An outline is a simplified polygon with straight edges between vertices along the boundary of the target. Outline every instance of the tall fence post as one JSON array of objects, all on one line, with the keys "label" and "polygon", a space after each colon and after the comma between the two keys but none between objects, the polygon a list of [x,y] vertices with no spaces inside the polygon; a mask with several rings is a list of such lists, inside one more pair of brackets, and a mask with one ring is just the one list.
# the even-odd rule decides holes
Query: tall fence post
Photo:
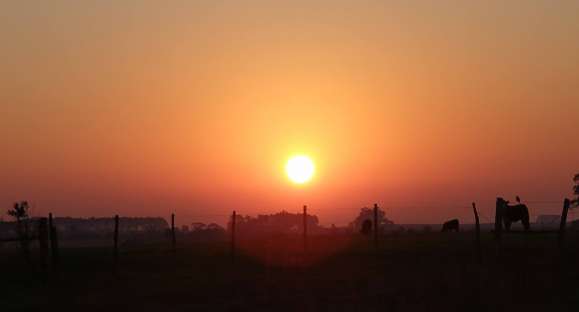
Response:
[{"label": "tall fence post", "polygon": [[480,229],[480,225],[479,216],[477,211],[476,204],[474,201],[472,204],[474,216],[475,218],[475,240],[477,256],[477,259],[480,263],[481,259],[481,250]]},{"label": "tall fence post", "polygon": [[496,204],[495,215],[494,235],[496,240],[499,241],[501,240],[502,232],[502,224],[503,206],[504,202],[502,198],[497,198]]},{"label": "tall fence post", "polygon": [[38,233],[39,251],[40,265],[42,273],[43,274],[47,273],[49,248],[48,243],[48,234],[47,219],[43,217],[38,220],[38,225],[37,229]]},{"label": "tall fence post", "polygon": [[566,225],[567,216],[570,205],[570,200],[566,198],[565,197],[564,201],[560,224],[558,235],[558,244],[561,251],[563,251],[564,247],[564,241],[565,237]]},{"label": "tall fence post", "polygon": [[233,264],[235,262],[236,252],[236,211],[233,211],[232,215],[231,224],[231,239],[230,246],[231,260]]},{"label": "tall fence post", "polygon": [[505,201],[501,198],[499,196],[496,200],[495,217],[494,233],[495,245],[495,253],[497,258],[501,258],[502,248],[502,226],[504,210]]},{"label": "tall fence post", "polygon": [[118,268],[118,245],[119,225],[119,216],[115,214],[114,221],[114,238],[113,259],[113,270],[116,275]]},{"label": "tall fence post", "polygon": [[49,239],[51,239],[51,235],[50,230],[53,225],[53,218],[52,213],[49,213],[48,216],[48,223],[49,235]]},{"label": "tall fence post", "polygon": [[32,262],[30,250],[30,239],[31,239],[30,235],[29,222],[32,221],[28,218],[23,219],[24,229],[24,240],[25,252],[28,264],[30,267],[32,264]]},{"label": "tall fence post", "polygon": [[172,244],[172,251],[175,252],[176,252],[176,241],[175,224],[175,215],[176,214],[172,213],[171,218],[171,226]]},{"label": "tall fence post", "polygon": [[56,227],[54,224],[53,217],[52,213],[49,213],[48,221],[48,225],[50,237],[51,260],[52,270],[54,271],[58,271],[59,267],[59,251],[58,236],[57,232]]},{"label": "tall fence post", "polygon": [[307,232],[307,207],[305,204],[303,207],[303,249],[304,255],[306,254],[308,249]]},{"label": "tall fence post", "polygon": [[378,232],[379,228],[378,219],[378,206],[375,202],[373,212],[373,224],[374,234],[373,232],[374,240],[374,246],[377,251],[378,247]]}]

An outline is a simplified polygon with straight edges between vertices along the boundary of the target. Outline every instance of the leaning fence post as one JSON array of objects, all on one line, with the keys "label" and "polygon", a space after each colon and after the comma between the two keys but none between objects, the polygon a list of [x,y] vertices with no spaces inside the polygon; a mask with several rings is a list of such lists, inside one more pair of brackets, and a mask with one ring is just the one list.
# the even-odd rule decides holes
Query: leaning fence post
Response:
[{"label": "leaning fence post", "polygon": [[476,203],[473,202],[472,204],[475,220],[475,241],[477,253],[477,259],[480,263],[481,257],[481,249],[480,230],[480,225],[478,213],[476,207]]},{"label": "leaning fence post", "polygon": [[56,227],[53,222],[53,217],[52,213],[49,213],[48,224],[50,235],[50,240],[51,258],[52,270],[54,271],[58,271],[59,261],[59,251],[58,236],[57,232]]},{"label": "leaning fence post", "polygon": [[37,229],[38,231],[39,253],[40,263],[42,274],[46,273],[48,265],[48,252],[49,254],[48,247],[49,249],[48,243],[48,239],[47,218],[40,218],[38,221],[38,225]]},{"label": "leaning fence post", "polygon": [[565,231],[567,217],[569,206],[570,208],[570,200],[566,198],[565,198],[561,217],[559,230],[558,235],[558,242],[560,250],[563,251],[564,247]]},{"label": "leaning fence post", "polygon": [[500,258],[501,257],[502,241],[502,229],[503,215],[505,211],[504,209],[505,202],[502,198],[498,197],[496,201],[495,217],[494,234],[495,241],[496,245],[496,256]]},{"label": "leaning fence post", "polygon": [[115,214],[114,221],[114,236],[113,261],[113,269],[115,273],[117,272],[118,258],[118,244],[119,224],[119,216]]},{"label": "leaning fence post", "polygon": [[374,240],[374,246],[377,251],[378,247],[378,206],[375,202],[373,212],[373,218]]},{"label": "leaning fence post", "polygon": [[233,211],[232,215],[231,224],[231,240],[230,244],[231,261],[234,262],[235,262],[235,248],[236,250],[235,242],[236,236],[235,238],[236,226],[236,211]]},{"label": "leaning fence post", "polygon": [[174,212],[171,216],[171,226],[172,244],[172,251],[175,252],[176,250],[176,241],[175,224],[175,216]]}]

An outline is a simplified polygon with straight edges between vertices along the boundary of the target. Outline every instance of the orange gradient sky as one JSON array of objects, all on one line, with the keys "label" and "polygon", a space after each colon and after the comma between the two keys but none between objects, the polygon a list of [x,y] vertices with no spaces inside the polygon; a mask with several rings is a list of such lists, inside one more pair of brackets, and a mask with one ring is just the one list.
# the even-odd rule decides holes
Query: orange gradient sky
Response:
[{"label": "orange gradient sky", "polygon": [[[571,195],[572,176],[579,171],[579,2],[573,1],[344,1],[322,1],[5,1],[0,4],[0,147],[0,203],[7,211],[13,201],[27,199],[33,203],[33,213],[78,216],[141,215],[166,216],[175,210],[181,223],[215,221],[223,224],[233,208],[242,214],[272,213],[283,209],[297,212],[305,202],[324,224],[347,224],[360,208],[378,202],[397,223],[437,223],[456,216],[471,223],[470,201],[478,201],[485,222],[491,219],[495,197],[520,195],[524,201],[555,201],[551,203],[529,203],[532,217],[542,213],[560,213],[563,197]],[[304,187],[291,184],[283,172],[286,159],[293,154],[309,154],[316,163],[316,177]]]}]

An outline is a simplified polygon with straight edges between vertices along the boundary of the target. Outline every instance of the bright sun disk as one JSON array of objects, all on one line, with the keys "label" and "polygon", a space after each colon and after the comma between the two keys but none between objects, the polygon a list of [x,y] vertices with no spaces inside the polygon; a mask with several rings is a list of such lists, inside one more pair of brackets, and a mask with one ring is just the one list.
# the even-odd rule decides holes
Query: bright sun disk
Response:
[{"label": "bright sun disk", "polygon": [[302,184],[308,182],[312,177],[314,173],[315,169],[314,163],[310,158],[306,156],[301,155],[292,157],[287,161],[285,169],[288,176],[291,181],[298,184]]}]

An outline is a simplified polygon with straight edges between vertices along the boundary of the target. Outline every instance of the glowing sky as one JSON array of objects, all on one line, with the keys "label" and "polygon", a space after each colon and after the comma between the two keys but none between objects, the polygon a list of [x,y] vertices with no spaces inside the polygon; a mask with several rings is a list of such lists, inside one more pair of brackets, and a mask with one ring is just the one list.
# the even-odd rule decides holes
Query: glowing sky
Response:
[{"label": "glowing sky", "polygon": [[[496,196],[558,202],[530,204],[532,219],[539,213],[560,213],[562,198],[570,195],[573,174],[579,172],[579,1],[567,1],[321,1],[16,1],[0,2],[0,205],[8,209],[13,201],[27,199],[34,203],[34,213],[78,216],[137,215],[166,215],[175,210],[180,222],[215,221],[222,223],[233,208],[243,214],[272,213],[280,210],[299,211],[305,202],[324,224],[344,224],[353,219],[359,208],[378,202],[394,221],[403,223],[440,222],[455,216],[471,222],[470,201],[480,202],[482,214],[490,216]],[[316,162],[316,177],[304,188],[289,183],[284,171],[285,160],[293,154],[307,154]]]}]

